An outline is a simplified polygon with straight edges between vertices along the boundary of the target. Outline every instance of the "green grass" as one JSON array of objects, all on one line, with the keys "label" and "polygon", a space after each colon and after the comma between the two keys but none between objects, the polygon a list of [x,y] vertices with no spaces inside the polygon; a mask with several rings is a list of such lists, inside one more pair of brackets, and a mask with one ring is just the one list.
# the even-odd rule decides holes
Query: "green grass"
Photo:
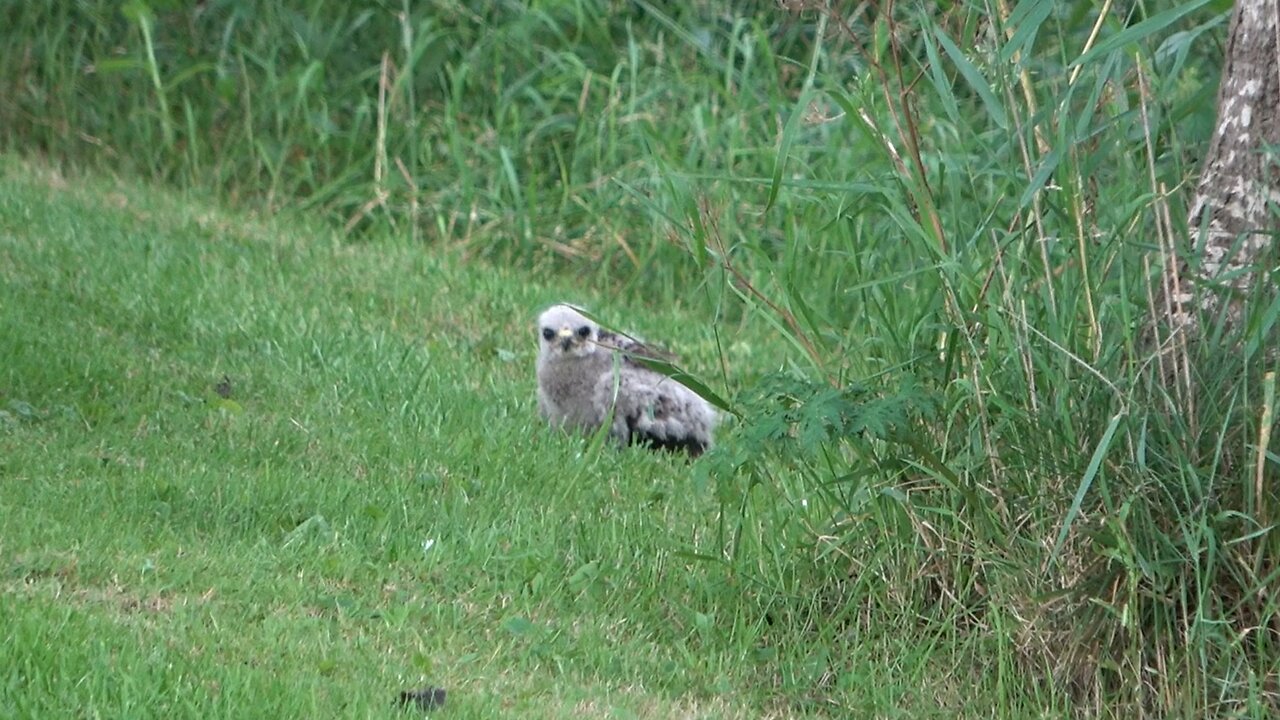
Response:
[{"label": "green grass", "polygon": [[[229,574],[257,567],[283,614],[340,627],[377,660],[332,665],[313,656],[297,672],[386,668],[369,708],[386,708],[386,689],[439,681],[458,692],[454,713],[641,715],[1260,717],[1275,712],[1277,546],[1272,348],[1280,307],[1272,283],[1247,298],[1242,327],[1217,323],[1205,341],[1158,355],[1145,332],[1161,310],[1148,302],[1166,251],[1192,262],[1185,211],[1212,125],[1226,3],[897,3],[844,18],[811,4],[788,14],[772,2],[656,4],[610,0],[484,3],[446,0],[367,7],[317,0],[281,6],[228,2],[16,3],[0,17],[12,52],[0,53],[0,147],[23,154],[6,160],[0,397],[6,453],[0,559],[13,565],[10,584],[42,610],[52,596],[238,613]],[[538,309],[555,299],[581,300],[628,329],[669,341],[740,413],[717,450],[690,466],[641,453],[586,450],[582,443],[541,430],[533,413],[529,324]],[[217,647],[168,628],[97,663],[124,665],[131,684],[155,647]],[[201,548],[236,547],[222,582],[162,583]],[[71,707],[84,678],[46,697]],[[29,618],[13,625],[35,636],[58,626]],[[365,687],[323,686],[354,703]],[[552,708],[543,701],[571,688],[577,695]],[[398,657],[402,634],[424,644]],[[1175,382],[1167,366],[1179,359],[1190,369]]]},{"label": "green grass", "polygon": [[[805,635],[765,616],[779,601],[731,563],[697,559],[720,556],[717,498],[680,459],[633,450],[588,452],[585,443],[541,427],[532,399],[533,315],[548,299],[573,296],[567,287],[386,239],[375,247],[345,245],[301,218],[258,220],[134,184],[75,177],[8,157],[0,165],[0,410],[0,713],[12,718],[72,714],[142,717],[390,716],[396,692],[433,683],[449,688],[449,717],[801,717],[857,708],[884,715],[989,714],[994,708],[965,696],[968,684],[1010,684],[1011,650],[980,639],[919,638],[872,626],[850,637]],[[712,359],[708,326],[677,312],[651,321],[704,366]],[[1001,701],[1038,707],[1042,691],[1019,683]],[[226,377],[231,396],[215,391]]]},{"label": "green grass", "polygon": [[[693,659],[687,640],[669,647],[655,641],[689,634],[686,602],[704,600],[704,584],[685,587],[686,564],[672,559],[707,506],[690,506],[685,466],[637,452],[582,458],[582,445],[539,428],[531,400],[531,314],[551,291],[453,261],[426,259],[409,245],[393,253],[344,248],[301,227],[267,227],[132,187],[118,193],[103,182],[45,198],[51,186],[18,182],[29,170],[8,160],[3,194],[4,282],[4,522],[6,708],[30,716],[88,707],[107,715],[208,711],[232,715],[362,715],[385,710],[395,691],[430,681],[449,687],[463,716],[560,714],[584,699],[638,712],[673,701],[720,678],[743,651]],[[228,400],[213,391],[224,375],[233,385]],[[655,585],[670,591],[669,604],[654,596]]]}]

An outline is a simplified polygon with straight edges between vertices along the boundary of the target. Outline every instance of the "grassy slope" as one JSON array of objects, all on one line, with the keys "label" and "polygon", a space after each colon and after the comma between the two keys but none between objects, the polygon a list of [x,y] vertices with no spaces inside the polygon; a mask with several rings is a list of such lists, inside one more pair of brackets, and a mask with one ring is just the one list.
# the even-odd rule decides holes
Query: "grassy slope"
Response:
[{"label": "grassy slope", "polygon": [[[882,714],[972,711],[979,716],[1052,701],[1011,672],[999,647],[952,646],[947,638],[866,637],[816,643],[771,635],[760,604],[724,565],[689,560],[686,551],[716,553],[714,494],[696,490],[686,464],[641,452],[595,452],[537,425],[531,396],[529,318],[539,305],[568,293],[512,271],[440,257],[391,241],[372,247],[343,245],[299,221],[261,222],[139,187],[91,179],[65,180],[46,168],[0,159],[0,652],[0,716],[389,716],[396,691],[434,683],[450,689],[450,717],[732,717],[799,716],[837,706]],[[652,332],[679,339],[695,367],[709,367],[712,344],[695,318],[666,315]],[[224,375],[233,387],[226,401],[214,389]]]},{"label": "grassy slope", "polygon": [[[155,20],[107,2],[15,4],[12,51],[0,57],[0,145],[262,208],[301,208],[351,228],[361,246],[336,245],[329,230],[272,229],[134,189],[88,183],[108,208],[14,210],[9,237],[45,239],[0,246],[1,308],[40,329],[0,330],[0,411],[5,413],[0,463],[25,486],[67,463],[82,476],[166,477],[144,514],[162,528],[190,516],[245,543],[295,554],[309,543],[349,553],[386,529],[400,563],[438,523],[408,529],[396,502],[366,496],[399,477],[393,498],[416,508],[465,496],[463,526],[553,528],[480,564],[470,554],[432,587],[508,609],[473,625],[542,654],[531,660],[493,654],[488,666],[528,688],[581,687],[602,715],[600,680],[702,703],[728,692],[757,714],[832,704],[862,712],[948,715],[974,697],[980,715],[1053,705],[1037,678],[1071,680],[1083,714],[1264,716],[1280,665],[1274,639],[1277,541],[1255,473],[1273,474],[1276,457],[1255,452],[1272,405],[1265,348],[1280,306],[1258,292],[1244,353],[1210,344],[1194,362],[1197,394],[1163,383],[1163,364],[1140,339],[1158,247],[1183,243],[1189,194],[1210,132],[1227,2],[1114,5],[1097,25],[1091,4],[945,4],[866,14],[847,31],[822,33],[823,13],[784,13],[773,4],[583,2],[493,4],[480,16],[455,1],[367,9],[314,0],[296,5],[157,5]],[[626,304],[648,303],[639,332],[675,340],[697,372],[719,376],[707,318],[717,317],[731,391],[788,362],[793,390],[832,371],[856,383],[910,376],[943,400],[907,437],[822,429],[839,402],[762,403],[755,438],[784,426],[811,442],[730,442],[694,470],[649,458],[594,454],[534,430],[540,451],[483,437],[522,438],[529,428],[529,347],[500,341],[565,288],[537,289],[553,263],[609,298],[593,304],[612,320]],[[637,662],[631,649],[573,635],[537,635],[594,613],[590,605],[659,654],[646,669],[598,667],[605,652]],[[623,529],[574,541],[591,551],[564,552],[572,515],[522,517],[510,507],[626,508]],[[812,337],[816,358],[753,325],[772,312],[701,254],[728,260]],[[183,484],[205,466],[252,479],[274,495],[240,494],[196,513]],[[10,551],[7,531],[0,552],[14,583],[66,569],[65,543],[30,541]],[[493,262],[539,265],[513,272],[424,258],[387,227]],[[279,488],[300,469],[331,484],[354,476],[349,503]],[[482,385],[454,403],[438,389],[462,371],[450,356],[483,362]],[[469,651],[432,654],[404,680],[434,679]],[[711,482],[728,507],[744,497],[755,506],[721,515],[696,475],[729,467]],[[446,680],[472,698],[497,686],[472,668]],[[104,438],[75,453],[47,439],[57,427]],[[197,470],[164,458],[187,422],[186,456],[213,453]],[[520,400],[508,410],[460,417],[479,395]],[[546,454],[581,472],[565,480],[520,461]],[[478,298],[478,311],[436,310],[445,271],[454,276],[448,305]],[[601,478],[653,476],[661,481],[613,482],[618,498],[588,502]],[[682,549],[714,555],[738,547],[737,567],[683,560]],[[223,373],[234,380],[236,406],[207,404]],[[23,192],[30,207],[59,183],[47,176]],[[157,559],[135,552],[130,583]],[[50,302],[29,288],[80,288]],[[71,319],[60,336],[47,329],[60,308]],[[898,121],[909,101],[919,138]],[[146,664],[130,663],[121,681],[145,677]],[[461,481],[503,489],[488,500]],[[408,479],[421,474],[441,485],[430,493]],[[352,599],[329,604],[342,619]],[[856,397],[847,417],[867,416]]]},{"label": "grassy slope", "polygon": [[[693,654],[697,640],[655,642],[650,627],[682,628],[686,567],[670,555],[707,507],[682,501],[687,468],[669,459],[636,453],[581,457],[578,443],[536,429],[530,395],[529,314],[547,295],[491,268],[469,267],[403,246],[370,252],[318,240],[302,227],[267,227],[133,188],[94,183],[68,190],[7,160],[2,203],[3,363],[3,584],[8,674],[0,714],[45,714],[94,706],[106,715],[133,714],[138,707],[237,715],[249,704],[263,715],[367,714],[386,707],[395,690],[432,681],[452,688],[461,716],[563,714],[585,700],[646,715],[673,702],[736,714],[754,700],[674,700],[669,697],[737,681],[738,648]],[[220,402],[213,385],[225,374],[233,384],[232,402]]]}]

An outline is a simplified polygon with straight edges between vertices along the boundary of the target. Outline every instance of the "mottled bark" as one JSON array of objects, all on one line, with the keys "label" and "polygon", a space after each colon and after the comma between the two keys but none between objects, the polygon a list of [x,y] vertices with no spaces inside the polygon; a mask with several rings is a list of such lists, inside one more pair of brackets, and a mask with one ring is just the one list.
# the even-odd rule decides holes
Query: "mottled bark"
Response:
[{"label": "mottled bark", "polygon": [[1218,104],[1218,118],[1189,215],[1193,251],[1190,263],[1186,258],[1172,260],[1166,265],[1164,291],[1168,302],[1163,309],[1173,329],[1196,332],[1200,318],[1226,310],[1229,321],[1238,320],[1243,301],[1251,293],[1268,287],[1277,230],[1280,225],[1280,32],[1280,0],[1238,0],[1230,25]]}]

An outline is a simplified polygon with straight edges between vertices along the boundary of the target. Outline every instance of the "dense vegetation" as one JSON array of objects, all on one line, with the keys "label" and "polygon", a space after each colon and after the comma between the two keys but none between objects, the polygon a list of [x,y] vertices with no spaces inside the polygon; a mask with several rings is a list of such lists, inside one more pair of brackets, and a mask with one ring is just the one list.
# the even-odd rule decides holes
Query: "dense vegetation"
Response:
[{"label": "dense vegetation", "polygon": [[[1186,200],[1213,123],[1227,2],[854,4],[834,10],[821,3],[491,2],[265,4],[229,1],[200,3],[33,2],[4,9],[8,51],[0,55],[0,143],[65,168],[99,168],[205,193],[250,210],[317,214],[364,253],[408,239],[420,254],[456,253],[485,267],[518,264],[538,275],[587,283],[612,306],[654,309],[709,321],[703,377],[739,414],[717,451],[694,465],[689,493],[712,492],[719,509],[688,552],[690,576],[722,579],[714,601],[753,621],[770,692],[820,708],[860,703],[865,658],[905,663],[924,689],[942,709],[962,707],[965,684],[978,684],[990,707],[1018,717],[1037,701],[1087,714],[1257,717],[1275,709],[1278,687],[1274,456],[1268,449],[1274,391],[1266,347],[1280,307],[1251,307],[1239,338],[1219,327],[1204,344],[1166,343],[1148,333],[1161,255],[1185,247]],[[1191,357],[1196,377],[1169,373],[1168,348]]]}]

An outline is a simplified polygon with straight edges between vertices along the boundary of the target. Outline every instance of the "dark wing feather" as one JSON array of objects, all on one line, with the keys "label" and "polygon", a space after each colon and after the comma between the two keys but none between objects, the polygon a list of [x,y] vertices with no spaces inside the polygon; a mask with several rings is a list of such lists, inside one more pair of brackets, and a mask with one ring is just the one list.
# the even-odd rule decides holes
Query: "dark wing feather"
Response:
[{"label": "dark wing feather", "polygon": [[625,418],[632,444],[639,445],[655,450],[659,450],[671,452],[685,452],[691,457],[699,457],[707,448],[707,443],[691,434],[681,436],[659,435],[639,422],[640,418],[634,414]]},{"label": "dark wing feather", "polygon": [[616,393],[613,379],[608,375],[603,376],[597,391],[603,404],[615,403],[612,436],[622,443],[640,445],[653,449],[687,453],[695,458],[711,446],[710,431],[715,419],[704,401],[681,384],[662,375],[643,368],[626,368],[617,380]]}]

